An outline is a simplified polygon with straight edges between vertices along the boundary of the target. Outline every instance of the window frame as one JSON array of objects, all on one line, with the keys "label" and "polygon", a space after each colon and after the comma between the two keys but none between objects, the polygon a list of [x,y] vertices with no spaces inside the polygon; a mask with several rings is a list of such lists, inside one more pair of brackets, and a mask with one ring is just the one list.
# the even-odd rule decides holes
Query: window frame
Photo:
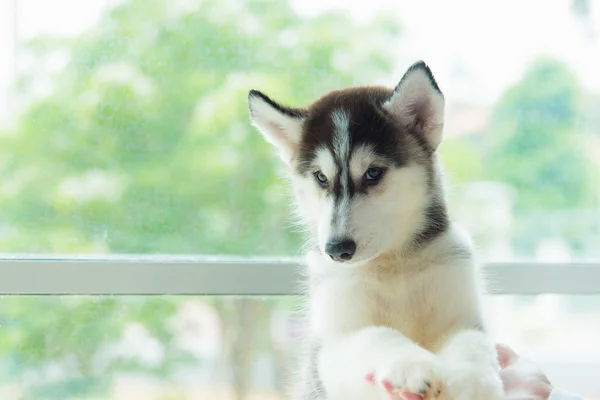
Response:
[{"label": "window frame", "polygon": [[[0,294],[23,295],[262,295],[291,295],[301,293],[303,269],[299,258],[258,257],[214,257],[163,255],[68,256],[26,256],[16,255],[0,257]],[[489,294],[535,295],[540,294],[600,294],[600,262],[558,263],[518,262],[493,262],[482,265],[482,271]]]}]

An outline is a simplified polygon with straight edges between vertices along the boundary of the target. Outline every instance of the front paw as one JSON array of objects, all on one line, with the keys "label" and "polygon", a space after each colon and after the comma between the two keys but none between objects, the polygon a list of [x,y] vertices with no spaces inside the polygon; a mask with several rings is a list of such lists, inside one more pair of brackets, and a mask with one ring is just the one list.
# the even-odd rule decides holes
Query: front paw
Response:
[{"label": "front paw", "polygon": [[453,370],[447,383],[449,395],[453,400],[475,400],[479,399],[492,400],[500,400],[504,398],[504,392],[502,382],[497,371],[490,368],[478,368],[472,367]]},{"label": "front paw", "polygon": [[413,357],[407,356],[400,358],[392,358],[382,363],[380,367],[368,374],[365,378],[368,382],[378,385],[395,398],[401,398],[407,400],[442,400],[447,399],[445,383],[445,377],[442,371],[442,365],[435,355],[424,352],[421,354],[417,354]]}]

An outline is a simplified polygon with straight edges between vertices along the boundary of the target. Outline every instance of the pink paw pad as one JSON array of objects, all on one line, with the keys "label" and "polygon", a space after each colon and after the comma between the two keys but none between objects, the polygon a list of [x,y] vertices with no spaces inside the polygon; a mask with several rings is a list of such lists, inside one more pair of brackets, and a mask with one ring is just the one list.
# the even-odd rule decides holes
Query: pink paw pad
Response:
[{"label": "pink paw pad", "polygon": [[[391,395],[394,400],[423,400],[424,396],[416,393],[402,392],[400,388],[396,387],[390,382],[388,380],[384,380],[379,383]],[[374,373],[370,373],[365,376],[366,381],[372,384],[376,384],[376,379]]]},{"label": "pink paw pad", "polygon": [[422,400],[423,398],[423,396],[419,394],[414,393],[402,392],[403,393],[399,393],[399,397],[404,400]]},{"label": "pink paw pad", "polygon": [[365,376],[365,380],[369,383],[374,384],[375,382],[375,377],[374,373],[370,373]]}]

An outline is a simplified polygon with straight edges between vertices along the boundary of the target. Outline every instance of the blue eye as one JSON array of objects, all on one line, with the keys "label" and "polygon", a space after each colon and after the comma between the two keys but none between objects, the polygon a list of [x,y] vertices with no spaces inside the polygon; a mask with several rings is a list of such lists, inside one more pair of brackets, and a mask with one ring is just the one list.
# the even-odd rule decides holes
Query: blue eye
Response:
[{"label": "blue eye", "polygon": [[383,174],[383,169],[374,167],[367,169],[364,176],[368,183],[372,184],[378,182],[381,178]]},{"label": "blue eye", "polygon": [[326,186],[328,182],[328,180],[326,176],[320,171],[318,171],[314,173],[314,175],[316,179],[321,186]]}]

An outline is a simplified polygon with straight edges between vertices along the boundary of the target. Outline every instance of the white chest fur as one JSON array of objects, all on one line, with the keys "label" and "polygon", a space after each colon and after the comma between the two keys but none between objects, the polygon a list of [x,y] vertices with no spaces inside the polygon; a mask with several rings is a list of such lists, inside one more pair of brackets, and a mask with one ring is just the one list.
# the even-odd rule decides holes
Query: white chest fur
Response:
[{"label": "white chest fur", "polygon": [[324,342],[333,341],[346,334],[368,326],[387,326],[398,330],[415,342],[426,348],[434,351],[444,338],[455,330],[470,324],[474,327],[479,321],[476,280],[471,262],[459,262],[425,265],[418,268],[392,265],[385,268],[359,268],[355,269],[335,268],[323,268],[323,261],[319,262],[319,272],[314,278],[311,290],[311,324],[312,334]]}]

